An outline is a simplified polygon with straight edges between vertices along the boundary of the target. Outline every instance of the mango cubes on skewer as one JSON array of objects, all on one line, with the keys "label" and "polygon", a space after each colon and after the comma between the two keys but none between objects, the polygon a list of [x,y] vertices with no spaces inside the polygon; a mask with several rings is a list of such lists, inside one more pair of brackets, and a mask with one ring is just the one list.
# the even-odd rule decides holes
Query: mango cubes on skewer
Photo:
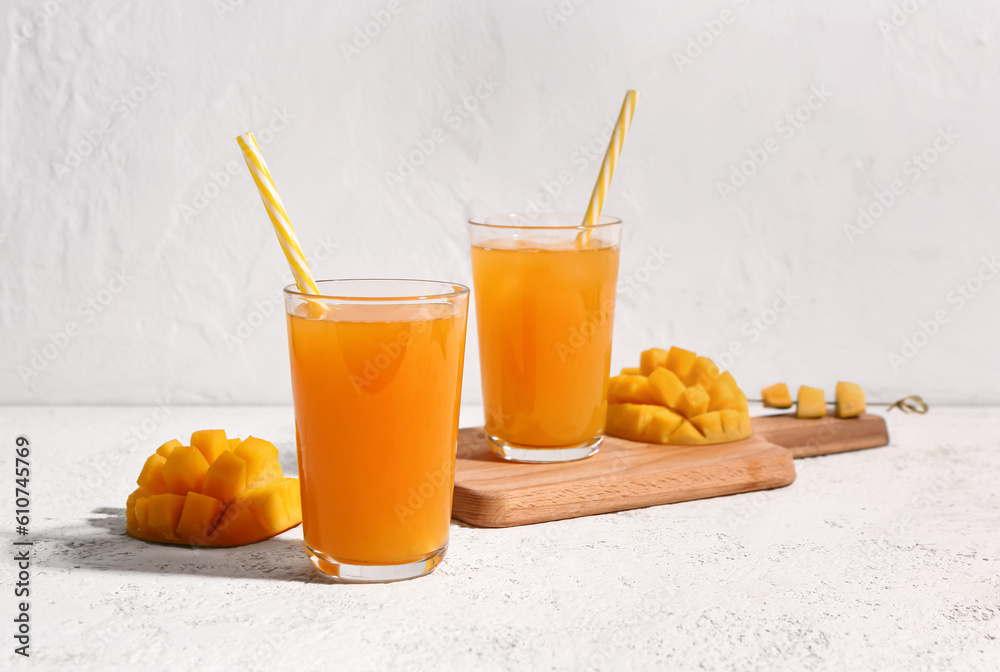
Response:
[{"label": "mango cubes on skewer", "polygon": [[796,416],[800,418],[820,418],[826,416],[826,404],[824,394],[822,390],[805,386],[801,386],[798,393]]},{"label": "mango cubes on skewer", "polygon": [[721,374],[712,359],[675,347],[668,351],[654,348],[641,353],[639,370],[623,369],[622,374],[609,379],[607,429],[609,435],[641,442],[681,445],[697,445],[742,440],[752,433],[746,398],[728,371]]},{"label": "mango cubes on skewer", "polygon": [[761,390],[763,407],[783,409],[791,408],[793,404],[788,387],[785,383],[777,383]]},{"label": "mango cubes on skewer", "polygon": [[193,433],[189,447],[175,440],[166,443],[147,459],[137,480],[139,488],[130,495],[126,503],[127,531],[130,536],[147,541],[204,546],[236,546],[267,539],[301,523],[301,501],[298,479],[284,477],[278,458],[278,451],[271,443],[252,437],[243,440],[227,438],[223,430],[206,430]]},{"label": "mango cubes on skewer", "polygon": [[850,418],[859,416],[865,412],[866,408],[865,394],[861,387],[853,383],[843,382],[838,382],[836,388],[836,396],[835,415],[839,418]]},{"label": "mango cubes on skewer", "polygon": [[[835,408],[834,414],[838,418],[853,418],[862,415],[866,409],[865,394],[861,387],[853,383],[838,382],[836,387]],[[817,388],[801,386],[798,395],[795,417],[810,419],[821,418],[827,415],[826,401],[823,391]],[[763,389],[761,393],[764,407],[775,408],[789,408],[793,405],[786,383],[777,383]]]}]

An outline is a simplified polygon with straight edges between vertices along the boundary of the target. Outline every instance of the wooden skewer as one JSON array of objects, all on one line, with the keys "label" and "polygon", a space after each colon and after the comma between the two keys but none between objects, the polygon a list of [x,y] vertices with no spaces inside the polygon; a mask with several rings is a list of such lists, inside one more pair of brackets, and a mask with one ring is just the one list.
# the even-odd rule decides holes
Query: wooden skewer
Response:
[{"label": "wooden skewer", "polygon": [[[893,402],[867,402],[867,406],[888,406],[887,411],[897,408],[905,413],[926,414],[929,410],[929,406],[919,395],[910,395]],[[748,401],[759,403],[763,403],[763,399],[748,399]],[[827,402],[827,406],[835,405],[835,402]]]}]

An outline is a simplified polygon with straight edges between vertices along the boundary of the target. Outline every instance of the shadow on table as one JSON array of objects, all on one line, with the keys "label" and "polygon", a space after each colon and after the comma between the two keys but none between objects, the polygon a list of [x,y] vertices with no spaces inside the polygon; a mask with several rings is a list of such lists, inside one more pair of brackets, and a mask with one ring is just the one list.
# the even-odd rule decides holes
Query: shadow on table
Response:
[{"label": "shadow on table", "polygon": [[121,508],[97,508],[86,522],[99,533],[81,534],[77,527],[69,534],[56,529],[40,537],[51,544],[40,565],[57,568],[165,574],[211,576],[238,579],[259,579],[313,583],[332,583],[310,565],[301,540],[276,538],[245,546],[230,548],[205,548],[141,542],[126,535],[125,509]]}]

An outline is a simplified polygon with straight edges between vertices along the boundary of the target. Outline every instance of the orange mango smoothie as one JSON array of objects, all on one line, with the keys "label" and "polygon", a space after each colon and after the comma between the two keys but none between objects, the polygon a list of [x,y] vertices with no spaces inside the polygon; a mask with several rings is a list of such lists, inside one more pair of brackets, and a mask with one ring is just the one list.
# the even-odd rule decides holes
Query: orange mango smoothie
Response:
[{"label": "orange mango smoothie", "polygon": [[448,539],[467,313],[447,303],[412,305],[334,305],[324,313],[302,303],[287,318],[305,542],[309,549],[335,561],[360,565],[393,565],[419,561],[446,545]]},{"label": "orange mango smoothie", "polygon": [[619,247],[567,243],[543,244],[507,239],[473,244],[472,253],[486,433],[522,448],[555,448],[579,445],[604,434]]}]

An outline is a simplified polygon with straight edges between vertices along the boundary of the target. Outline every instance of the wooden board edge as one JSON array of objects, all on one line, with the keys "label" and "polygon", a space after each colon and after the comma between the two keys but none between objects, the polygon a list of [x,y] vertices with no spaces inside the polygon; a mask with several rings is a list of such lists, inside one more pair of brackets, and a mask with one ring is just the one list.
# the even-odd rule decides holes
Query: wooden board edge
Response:
[{"label": "wooden board edge", "polygon": [[[768,457],[771,475],[750,483],[744,480],[721,486],[717,485],[683,493],[660,492],[641,497],[604,499],[578,503],[575,511],[567,513],[564,505],[524,507],[511,505],[512,496],[508,493],[486,493],[475,491],[456,485],[454,494],[452,518],[469,525],[486,528],[503,528],[610,513],[662,505],[785,487],[794,482],[796,475],[791,453],[786,449],[781,449]],[[623,474],[615,474],[624,486],[630,484]],[[471,501],[477,501],[481,505],[474,507],[466,505]]]},{"label": "wooden board edge", "polygon": [[[755,435],[788,449],[795,458],[813,457],[886,446],[890,441],[886,423],[882,416],[867,413],[853,419],[840,419],[830,416],[818,419],[788,419],[791,414],[776,416],[755,416]],[[769,423],[767,418],[786,418],[779,423]]]}]

